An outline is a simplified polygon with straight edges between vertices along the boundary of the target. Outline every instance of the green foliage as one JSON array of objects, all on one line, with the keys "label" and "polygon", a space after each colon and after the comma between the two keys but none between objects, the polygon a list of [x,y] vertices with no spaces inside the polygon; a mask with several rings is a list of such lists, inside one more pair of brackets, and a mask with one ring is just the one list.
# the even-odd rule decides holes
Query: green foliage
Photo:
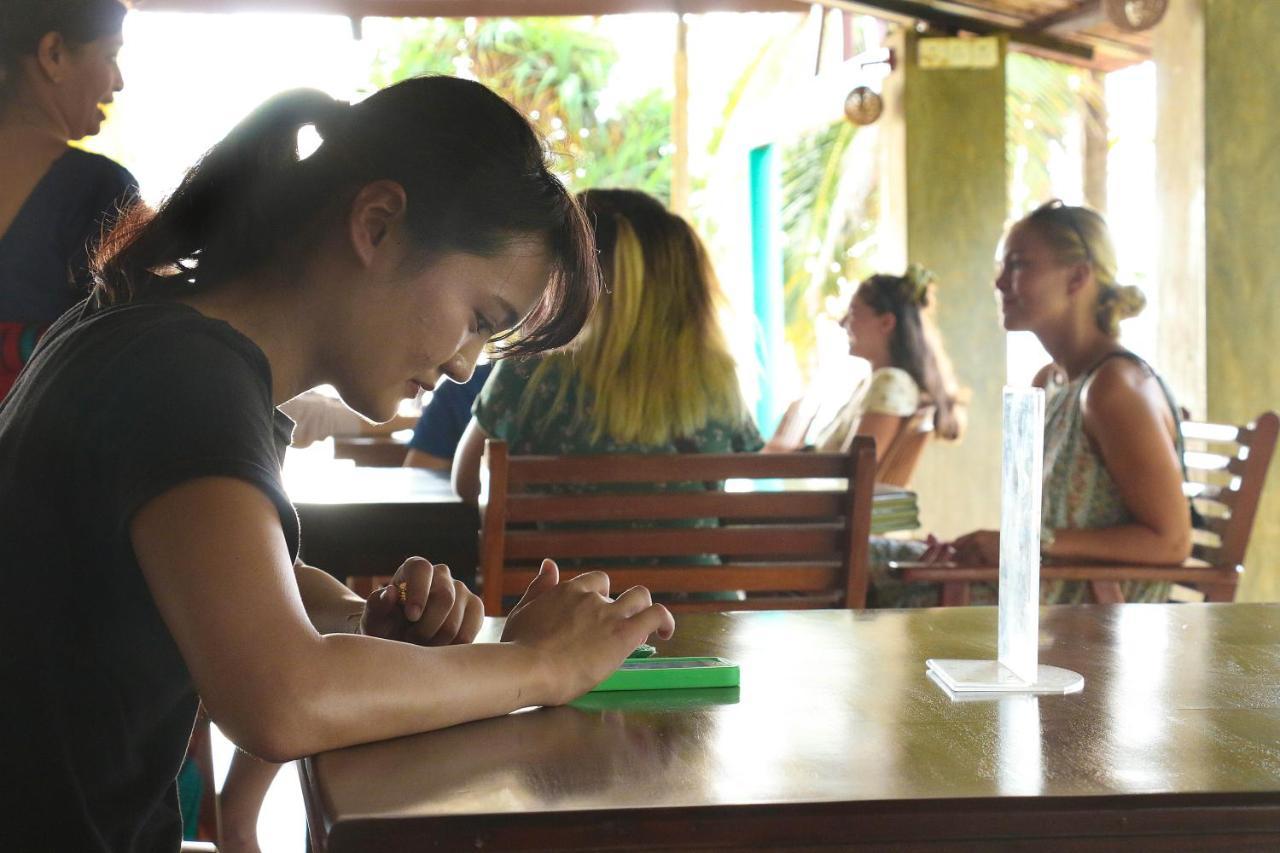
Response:
[{"label": "green foliage", "polygon": [[1087,72],[1064,64],[1019,53],[1009,53],[1006,62],[1007,161],[1009,165],[1010,214],[1020,216],[1057,194],[1049,168],[1055,148],[1065,147],[1069,133],[1080,121],[1082,111],[1088,106],[1100,106],[1103,94]]},{"label": "green foliage", "polygon": [[601,101],[618,54],[609,40],[596,33],[593,18],[493,18],[464,21],[442,18],[425,21],[388,56],[381,57],[374,77],[380,86],[421,74],[450,74],[475,78],[505,97],[533,121],[550,146],[559,174],[572,189],[594,186],[622,186],[644,190],[664,200],[670,197],[671,170],[670,149],[671,104],[668,97],[657,88],[630,102],[619,105],[617,117],[600,115]]},{"label": "green foliage", "polygon": [[858,128],[842,120],[817,133],[803,136],[781,150],[781,225],[784,235],[784,331],[802,371],[807,372],[816,344],[815,326],[829,299],[840,294],[842,283],[857,282],[873,272],[868,262],[877,246],[878,197],[874,189],[859,198],[840,179],[856,169],[850,158]]}]

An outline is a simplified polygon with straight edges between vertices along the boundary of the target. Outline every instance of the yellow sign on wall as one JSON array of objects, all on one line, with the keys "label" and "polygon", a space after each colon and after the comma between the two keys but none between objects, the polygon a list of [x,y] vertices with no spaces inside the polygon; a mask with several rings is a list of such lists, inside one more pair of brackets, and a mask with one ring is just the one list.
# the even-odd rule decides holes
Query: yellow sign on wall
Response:
[{"label": "yellow sign on wall", "polygon": [[994,69],[999,64],[999,39],[995,37],[976,37],[972,38],[950,37],[920,38],[917,44],[917,62],[921,69]]}]

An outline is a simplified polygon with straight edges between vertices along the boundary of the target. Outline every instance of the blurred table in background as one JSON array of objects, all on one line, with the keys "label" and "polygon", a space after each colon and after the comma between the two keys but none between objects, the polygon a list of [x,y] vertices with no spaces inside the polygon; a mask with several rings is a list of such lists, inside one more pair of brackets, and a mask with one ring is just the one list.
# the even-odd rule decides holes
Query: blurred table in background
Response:
[{"label": "blurred table in background", "polygon": [[402,440],[394,436],[354,436],[354,437],[334,437],[334,458],[341,460],[348,459],[363,467],[399,467],[403,465],[408,449],[408,439]]},{"label": "blurred table in background", "polygon": [[335,464],[307,471],[304,477],[286,473],[285,486],[297,509],[301,524],[302,558],[345,582],[348,577],[391,575],[407,557],[417,555],[449,565],[453,576],[474,587],[478,555],[478,510],[463,503],[452,488],[448,472],[416,468],[379,468]]}]

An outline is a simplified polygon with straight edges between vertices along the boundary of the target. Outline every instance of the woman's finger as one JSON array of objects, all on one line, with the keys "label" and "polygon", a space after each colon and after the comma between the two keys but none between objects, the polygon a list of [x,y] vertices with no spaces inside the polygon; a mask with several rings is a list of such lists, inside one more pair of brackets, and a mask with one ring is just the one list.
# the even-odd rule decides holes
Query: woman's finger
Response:
[{"label": "woman's finger", "polygon": [[429,645],[448,645],[454,643],[461,627],[466,611],[467,599],[471,594],[463,582],[453,579],[453,604],[437,630],[430,636]]},{"label": "woman's finger", "polygon": [[559,573],[558,566],[552,559],[544,559],[541,564],[538,573],[529,585],[519,601],[508,614],[508,618],[515,615],[528,604],[550,589],[559,584]]},{"label": "woman's finger", "polygon": [[406,619],[410,622],[416,622],[422,614],[428,600],[436,567],[428,560],[422,557],[414,556],[405,561],[397,571],[393,578],[393,583],[400,592],[400,601]]},{"label": "woman's finger", "polygon": [[610,580],[607,574],[601,571],[592,571],[578,575],[567,583],[585,591],[596,593],[606,598],[609,596]]},{"label": "woman's finger", "polygon": [[398,606],[396,586],[387,585],[373,591],[366,599],[360,625],[360,633],[387,638]]},{"label": "woman's finger", "polygon": [[[454,607],[456,594],[453,578],[447,566],[441,564],[433,566],[432,578],[425,605],[416,619],[411,619],[415,624],[413,633],[424,641],[436,635],[449,616]],[[406,617],[411,615],[406,611]]]},{"label": "woman's finger", "polygon": [[615,606],[621,611],[623,618],[627,618],[643,610],[652,604],[652,599],[649,590],[643,586],[632,586],[615,599]]},{"label": "woman's finger", "polygon": [[483,626],[484,616],[483,601],[477,596],[468,592],[464,604],[464,613],[461,625],[454,640],[454,644],[468,644],[473,642]]},{"label": "woman's finger", "polygon": [[655,634],[660,638],[666,640],[672,637],[675,629],[674,618],[663,604],[652,604],[628,618],[629,622],[644,629],[643,638]]}]

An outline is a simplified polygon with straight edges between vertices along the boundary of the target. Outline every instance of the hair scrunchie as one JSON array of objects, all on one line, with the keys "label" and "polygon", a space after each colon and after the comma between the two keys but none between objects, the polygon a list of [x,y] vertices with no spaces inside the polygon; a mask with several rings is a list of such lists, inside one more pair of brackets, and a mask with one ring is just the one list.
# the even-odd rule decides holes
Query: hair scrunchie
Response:
[{"label": "hair scrunchie", "polygon": [[930,287],[937,283],[937,276],[929,269],[918,263],[911,263],[902,277],[906,287],[905,297],[910,302],[922,307],[927,304]]},{"label": "hair scrunchie", "polygon": [[330,142],[339,137],[343,136],[351,120],[352,106],[349,102],[333,98],[330,103],[320,111],[313,123],[323,142]]}]

